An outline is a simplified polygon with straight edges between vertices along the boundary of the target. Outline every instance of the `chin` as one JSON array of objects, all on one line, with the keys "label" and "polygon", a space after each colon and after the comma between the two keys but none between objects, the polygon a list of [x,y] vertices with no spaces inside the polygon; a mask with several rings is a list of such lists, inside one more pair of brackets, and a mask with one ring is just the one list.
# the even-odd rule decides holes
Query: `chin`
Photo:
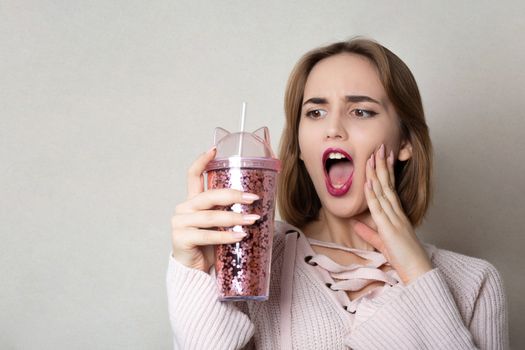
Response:
[{"label": "chin", "polygon": [[325,211],[336,217],[341,218],[351,218],[362,213],[368,209],[368,207],[365,202],[363,205],[362,201],[357,202],[354,198],[347,197],[345,198],[333,198],[328,193],[326,198],[325,196],[325,201],[322,201],[322,205]]}]

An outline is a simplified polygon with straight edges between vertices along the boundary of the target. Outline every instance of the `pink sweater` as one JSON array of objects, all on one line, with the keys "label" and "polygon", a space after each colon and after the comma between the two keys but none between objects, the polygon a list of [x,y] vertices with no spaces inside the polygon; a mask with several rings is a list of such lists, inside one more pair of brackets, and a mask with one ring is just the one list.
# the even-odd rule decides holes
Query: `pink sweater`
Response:
[{"label": "pink sweater", "polygon": [[267,302],[249,302],[227,303],[218,301],[214,275],[185,267],[170,256],[167,278],[167,287],[170,319],[173,332],[175,349],[413,349],[508,349],[508,321],[504,288],[498,271],[487,261],[436,248],[429,244],[423,244],[435,268],[406,286],[401,283],[383,288],[382,293],[372,298],[363,298],[354,311],[342,307],[349,300],[344,291],[334,291],[326,284],[333,281],[328,273],[305,258],[314,254],[309,241],[297,228],[282,222],[276,222],[273,250],[270,296]]}]

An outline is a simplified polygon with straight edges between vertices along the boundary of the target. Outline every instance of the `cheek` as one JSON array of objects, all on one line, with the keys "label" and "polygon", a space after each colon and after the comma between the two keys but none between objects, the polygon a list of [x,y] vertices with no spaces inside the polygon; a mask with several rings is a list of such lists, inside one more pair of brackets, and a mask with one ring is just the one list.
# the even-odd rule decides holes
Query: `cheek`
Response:
[{"label": "cheek", "polygon": [[385,144],[387,153],[386,157],[392,148],[396,146],[396,136],[391,133],[387,133],[384,129],[376,129],[372,130],[363,128],[360,130],[355,128],[351,136],[353,141],[352,143],[355,151],[356,164],[357,166],[355,170],[356,180],[364,182],[366,178],[366,170],[367,162],[371,155],[376,154],[382,144]]},{"label": "cheek", "polygon": [[315,135],[312,132],[311,128],[300,124],[298,131],[298,142],[300,155],[300,159],[307,161],[311,158],[315,147],[314,143],[312,141]]},{"label": "cheek", "polygon": [[357,161],[361,164],[365,164],[367,160],[374,151],[379,148],[384,139],[384,135],[381,133],[372,129],[366,128],[353,128],[350,136],[355,153],[357,157]]},{"label": "cheek", "polygon": [[364,152],[366,159],[374,152],[378,150],[383,143],[384,143],[388,151],[397,144],[397,134],[394,126],[390,125],[378,125],[375,127],[371,127],[363,125],[352,128],[350,136],[354,147],[358,153]]},{"label": "cheek", "polygon": [[300,158],[304,165],[309,175],[313,181],[320,176],[320,170],[318,166],[320,161],[319,154],[319,143],[313,142],[313,138],[299,129],[298,141],[300,156]]}]

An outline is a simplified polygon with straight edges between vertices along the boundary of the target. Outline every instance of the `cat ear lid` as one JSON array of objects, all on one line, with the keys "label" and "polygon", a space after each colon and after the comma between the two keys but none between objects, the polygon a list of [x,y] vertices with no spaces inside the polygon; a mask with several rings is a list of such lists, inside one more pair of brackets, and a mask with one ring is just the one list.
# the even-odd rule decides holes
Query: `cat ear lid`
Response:
[{"label": "cat ear lid", "polygon": [[259,137],[263,140],[267,142],[265,143],[271,144],[270,140],[270,136],[268,128],[264,126],[254,131],[253,134],[257,135]]},{"label": "cat ear lid", "polygon": [[281,167],[280,161],[276,157],[271,148],[269,132],[267,127],[262,127],[252,132],[236,132],[232,133],[223,128],[217,127],[214,133],[214,142],[217,149],[214,160],[210,161],[204,171],[209,171],[217,169],[236,168],[244,168],[265,169],[279,172]]},{"label": "cat ear lid", "polygon": [[220,142],[219,141],[230,134],[230,132],[225,129],[220,127],[216,127],[215,129],[214,136],[214,145],[216,145]]},{"label": "cat ear lid", "polygon": [[[269,145],[271,145],[270,136],[268,128],[264,126],[251,133],[264,141]],[[216,127],[214,133],[214,144],[217,145],[222,139],[231,134],[232,133],[225,129],[220,127]]]}]

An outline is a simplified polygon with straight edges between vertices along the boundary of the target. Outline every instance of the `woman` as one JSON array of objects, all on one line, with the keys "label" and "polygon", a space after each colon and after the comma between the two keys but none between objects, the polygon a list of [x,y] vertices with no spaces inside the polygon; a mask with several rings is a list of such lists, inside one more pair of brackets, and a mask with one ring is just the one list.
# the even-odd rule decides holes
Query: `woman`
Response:
[{"label": "woman", "polygon": [[228,212],[209,210],[215,206],[254,202],[256,196],[234,190],[212,190],[203,192],[202,173],[206,164],[214,158],[214,148],[200,156],[188,172],[188,199],[177,207],[172,223],[173,254],[170,258],[167,280],[170,314],[176,348],[207,349],[257,348],[264,349],[294,348],[299,349],[422,349],[504,349],[508,347],[508,330],[505,295],[499,272],[489,262],[445,250],[420,242],[413,229],[421,223],[430,201],[431,193],[432,149],[418,88],[410,71],[400,59],[386,48],[370,40],[358,38],[316,49],[308,53],[298,62],[288,82],[285,100],[286,124],[281,141],[280,156],[283,165],[278,192],[280,214],[285,222],[277,222],[273,250],[270,296],[267,302],[219,303],[213,277],[207,274],[214,262],[212,245],[239,241],[243,238],[237,234],[213,231],[212,227],[252,224],[256,217]]}]

